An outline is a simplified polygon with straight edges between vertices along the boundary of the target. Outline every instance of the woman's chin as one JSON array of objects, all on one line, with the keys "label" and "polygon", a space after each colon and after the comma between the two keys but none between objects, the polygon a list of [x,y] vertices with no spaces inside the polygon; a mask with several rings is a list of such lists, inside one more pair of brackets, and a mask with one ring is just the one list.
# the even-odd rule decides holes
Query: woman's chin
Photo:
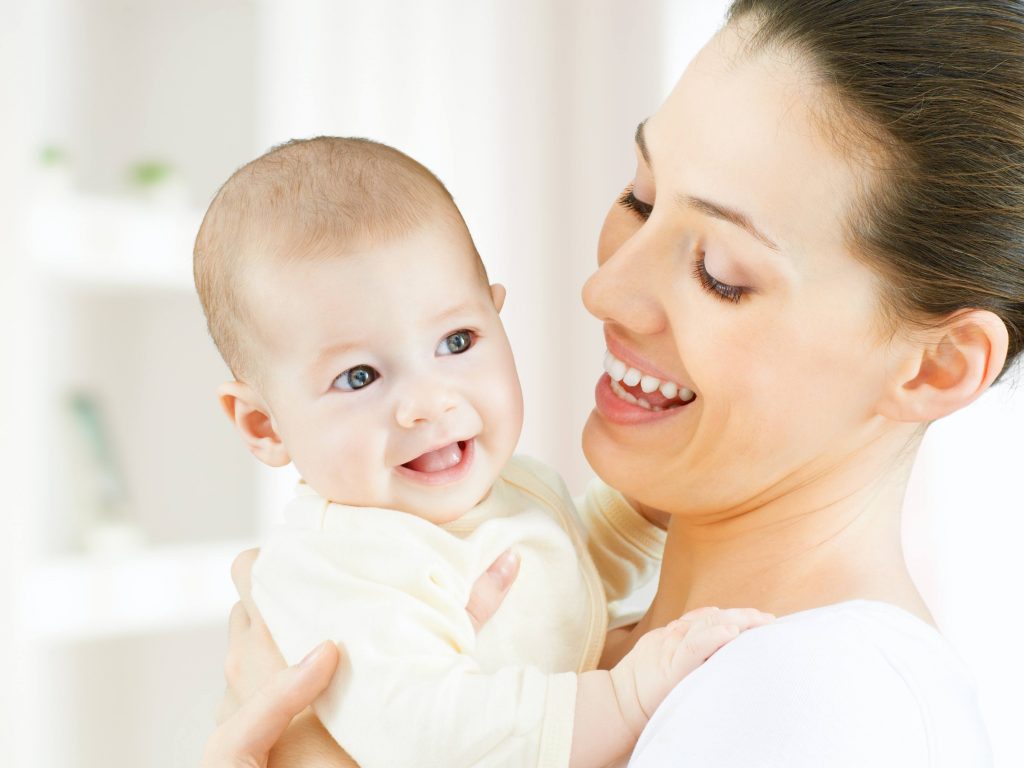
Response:
[{"label": "woman's chin", "polygon": [[623,445],[620,439],[610,433],[602,418],[597,412],[593,410],[587,420],[582,431],[582,447],[585,458],[597,476],[606,483],[624,494],[636,498],[647,487],[650,476],[646,469],[650,469],[650,456],[641,456]]}]

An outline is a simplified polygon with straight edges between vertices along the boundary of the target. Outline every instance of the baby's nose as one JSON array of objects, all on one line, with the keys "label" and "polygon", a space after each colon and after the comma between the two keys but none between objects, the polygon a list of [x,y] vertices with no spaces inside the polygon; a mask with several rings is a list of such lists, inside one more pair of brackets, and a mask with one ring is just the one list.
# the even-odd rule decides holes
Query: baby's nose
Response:
[{"label": "baby's nose", "polygon": [[452,389],[439,383],[414,385],[400,398],[396,411],[396,421],[402,428],[411,428],[419,424],[435,422],[449,412],[454,410],[457,405],[457,397]]}]

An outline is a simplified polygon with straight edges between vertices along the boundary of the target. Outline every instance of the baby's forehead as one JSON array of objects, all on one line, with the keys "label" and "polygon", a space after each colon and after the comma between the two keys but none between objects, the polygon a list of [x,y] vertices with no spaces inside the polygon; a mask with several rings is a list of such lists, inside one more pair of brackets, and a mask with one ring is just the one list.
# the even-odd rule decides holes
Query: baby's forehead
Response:
[{"label": "baby's forehead", "polygon": [[311,331],[324,325],[337,329],[340,323],[353,332],[374,325],[369,321],[385,313],[407,317],[431,318],[473,307],[486,308],[490,295],[486,272],[468,233],[442,224],[443,231],[415,231],[404,237],[366,238],[342,243],[326,241],[305,247],[280,247],[253,259],[241,281],[247,313],[265,335],[289,319],[288,315],[301,317]]}]

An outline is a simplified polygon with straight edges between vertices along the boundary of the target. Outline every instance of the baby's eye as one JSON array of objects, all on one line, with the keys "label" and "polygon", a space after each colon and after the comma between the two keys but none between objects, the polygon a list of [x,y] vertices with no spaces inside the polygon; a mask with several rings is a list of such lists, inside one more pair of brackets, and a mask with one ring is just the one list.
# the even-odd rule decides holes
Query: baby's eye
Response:
[{"label": "baby's eye", "polygon": [[344,371],[336,377],[331,386],[341,390],[356,390],[364,388],[380,377],[380,375],[373,367],[366,365],[358,365]]},{"label": "baby's eye", "polygon": [[440,355],[461,354],[468,350],[473,344],[473,334],[468,330],[463,329],[449,335],[442,340],[437,348],[436,353]]}]

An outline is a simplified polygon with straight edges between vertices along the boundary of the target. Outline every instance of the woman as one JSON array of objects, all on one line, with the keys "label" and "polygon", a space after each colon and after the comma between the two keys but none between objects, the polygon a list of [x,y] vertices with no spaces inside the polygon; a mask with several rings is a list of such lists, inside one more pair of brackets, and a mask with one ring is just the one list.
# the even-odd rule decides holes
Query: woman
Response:
[{"label": "woman", "polygon": [[[631,760],[635,766],[987,765],[991,758],[972,692],[906,571],[899,536],[900,506],[914,456],[927,424],[969,404],[1002,376],[1024,345],[1024,5],[1016,0],[735,0],[727,24],[696,57],[662,107],[636,131],[637,175],[608,214],[599,243],[599,269],[583,288],[586,307],[604,323],[611,372],[621,379],[622,365],[688,387],[698,395],[690,405],[655,411],[636,401],[640,391],[602,376],[583,438],[585,454],[598,475],[649,509],[664,510],[671,518],[658,596],[632,634],[611,640],[605,659],[614,662],[638,635],[700,605],[752,605],[783,618],[730,644],[676,689],[651,720]],[[287,740],[299,750],[313,748],[318,736]]]}]

